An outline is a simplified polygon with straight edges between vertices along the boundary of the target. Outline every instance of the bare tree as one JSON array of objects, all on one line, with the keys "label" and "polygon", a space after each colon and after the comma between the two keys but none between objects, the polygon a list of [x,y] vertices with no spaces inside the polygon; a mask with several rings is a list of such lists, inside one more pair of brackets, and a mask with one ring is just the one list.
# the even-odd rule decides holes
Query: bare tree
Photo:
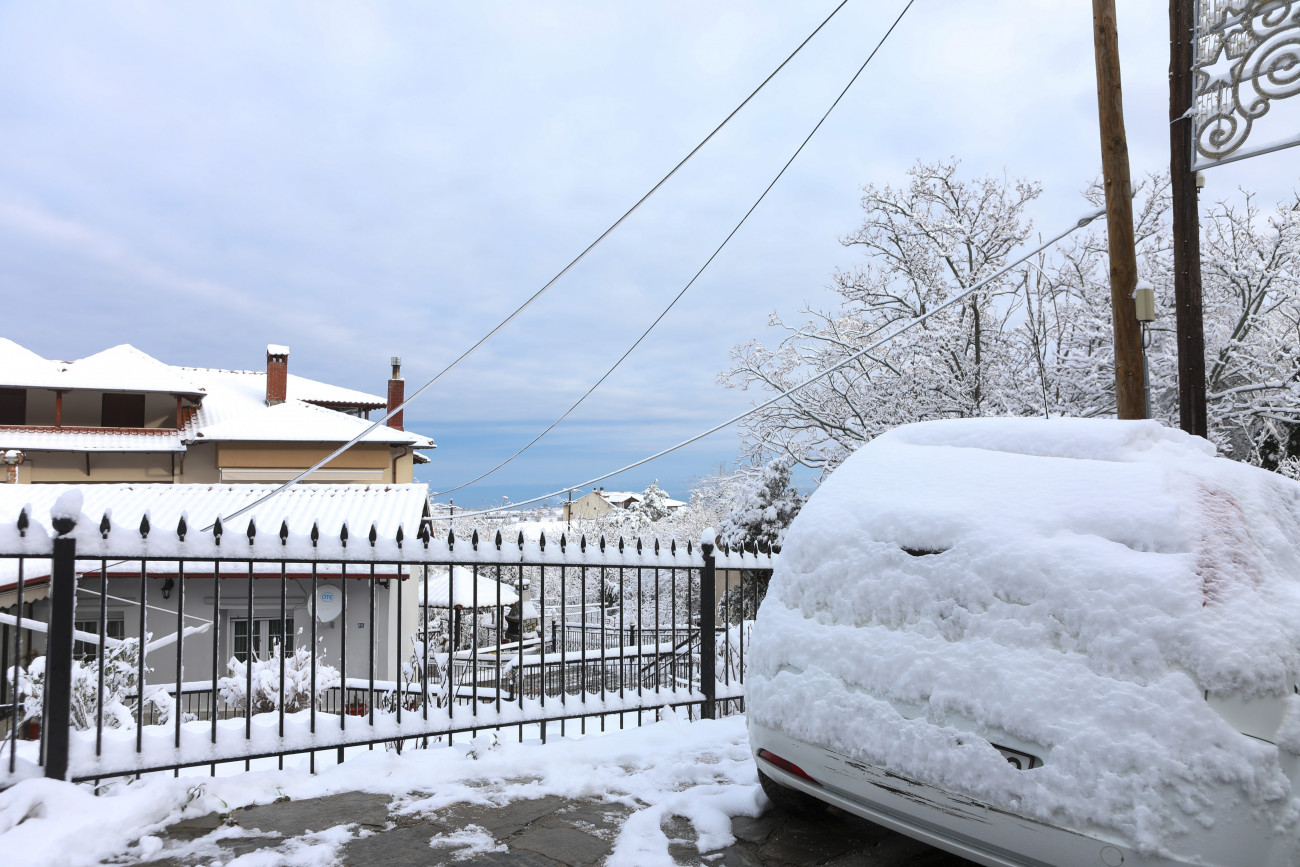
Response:
[{"label": "bare tree", "polygon": [[[1083,232],[874,352],[748,420],[743,458],[758,464],[773,456],[831,470],[861,443],[900,423],[944,417],[1014,415],[1094,417],[1115,414],[1113,354],[1105,226]],[[864,224],[843,242],[869,254],[863,266],[833,275],[842,302],[834,311],[803,311],[810,319],[798,328],[773,315],[771,324],[785,333],[774,349],[753,340],[732,350],[733,367],[721,376],[726,386],[781,391],[840,362],[903,322],[911,321],[1001,268],[1030,233],[1022,212],[1039,191],[1033,183],[990,178],[960,180],[955,163],[917,164],[903,189],[866,187]],[[1209,435],[1225,454],[1296,476],[1300,470],[1300,197],[1267,212],[1244,190],[1235,200],[1218,202],[1203,215],[1203,279]],[[1177,425],[1178,398],[1167,177],[1156,174],[1140,185],[1134,222],[1142,277],[1155,287],[1163,312],[1146,334],[1153,417]],[[1102,191],[1095,183],[1084,198],[1099,203]]]},{"label": "bare tree", "polygon": [[1212,426],[1211,437],[1232,456],[1258,464],[1269,441],[1286,441],[1300,418],[1300,198],[1265,215],[1252,194],[1242,190],[1240,206],[1222,200],[1204,217],[1203,274],[1207,356],[1206,361],[1207,404]]},{"label": "bare tree", "polygon": [[[834,274],[835,287],[843,301],[835,311],[802,311],[811,318],[802,326],[791,326],[774,313],[771,324],[787,333],[774,349],[753,340],[732,350],[733,367],[721,377],[726,386],[783,391],[813,373],[844,360],[891,326],[917,318],[998,271],[1031,231],[1024,209],[1041,191],[1036,183],[994,178],[960,179],[956,161],[914,165],[906,187],[864,187],[864,223],[841,242],[868,255],[864,265]],[[1021,375],[1005,365],[1012,357],[1004,348],[1010,317],[1017,312],[1015,279],[1010,274],[928,321],[919,328],[751,419],[746,426],[747,457],[760,464],[773,454],[816,468],[832,468],[858,446],[894,424],[920,419],[1004,413],[1005,382]]]}]

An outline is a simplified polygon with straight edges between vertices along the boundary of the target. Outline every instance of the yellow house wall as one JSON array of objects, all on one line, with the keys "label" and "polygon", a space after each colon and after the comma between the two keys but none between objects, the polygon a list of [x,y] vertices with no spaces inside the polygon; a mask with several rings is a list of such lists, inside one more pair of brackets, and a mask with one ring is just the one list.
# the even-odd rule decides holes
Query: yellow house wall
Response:
[{"label": "yellow house wall", "polygon": [[[102,425],[102,391],[67,391],[63,395],[62,425],[66,427],[97,427]],[[175,396],[162,393],[150,393],[145,395],[145,411],[144,426],[151,428],[175,428]],[[56,417],[56,396],[54,391],[42,389],[27,389],[27,421],[28,425],[54,426]]]},{"label": "yellow house wall", "polygon": [[[169,453],[89,453],[89,475],[87,471],[86,453],[27,451],[25,463],[20,467],[20,481],[32,483],[100,483],[133,482],[169,483],[174,480],[172,466],[173,455]],[[175,459],[179,466],[180,456],[176,454]]]},{"label": "yellow house wall", "polygon": [[[302,469],[310,466],[326,457],[336,447],[312,444],[307,445],[270,443],[217,443],[219,467],[252,467],[271,468],[290,467]],[[328,463],[326,468],[383,468],[390,463],[388,448],[358,444]]]},{"label": "yellow house wall", "polygon": [[216,443],[199,443],[188,446],[185,455],[177,458],[178,483],[193,484],[214,484],[220,481],[217,462],[217,454],[218,448]]},{"label": "yellow house wall", "polygon": [[145,427],[176,429],[176,399],[174,395],[159,393],[148,393],[145,399]]},{"label": "yellow house wall", "polygon": [[[298,446],[290,444],[229,444],[202,443],[193,445],[184,453],[125,453],[91,452],[88,472],[85,452],[53,452],[29,450],[18,474],[20,483],[117,483],[134,482],[212,484],[223,482],[221,467],[254,472],[264,471],[288,476],[311,466],[333,450],[330,446]],[[408,449],[357,445],[325,467],[336,472],[307,479],[323,483],[411,483],[413,479],[413,457]],[[231,483],[258,482],[257,478],[227,478],[223,480]]]},{"label": "yellow house wall", "polygon": [[[259,474],[268,476],[285,471],[301,471],[324,459],[336,447],[331,445],[260,443],[218,443],[217,448],[217,473],[225,481],[260,481]],[[310,477],[308,481],[335,483],[378,483],[411,482],[413,459],[402,449],[393,449],[386,445],[355,445],[347,452],[331,461],[323,468],[326,472]]]},{"label": "yellow house wall", "polygon": [[55,418],[55,392],[38,389],[27,389],[27,424],[35,426],[53,426]]},{"label": "yellow house wall", "polygon": [[[62,405],[62,425],[67,426],[100,426],[102,419],[102,393],[73,391],[64,394]],[[51,410],[51,416],[48,423],[53,424],[53,414]]]},{"label": "yellow house wall", "polygon": [[613,506],[597,493],[590,493],[572,502],[571,511],[569,503],[565,502],[562,506],[562,515],[564,520],[575,519],[589,519],[596,518],[612,510]]},{"label": "yellow house wall", "polygon": [[414,465],[413,450],[405,449],[390,449],[390,451],[397,454],[393,483],[406,484],[413,482],[413,471]]}]

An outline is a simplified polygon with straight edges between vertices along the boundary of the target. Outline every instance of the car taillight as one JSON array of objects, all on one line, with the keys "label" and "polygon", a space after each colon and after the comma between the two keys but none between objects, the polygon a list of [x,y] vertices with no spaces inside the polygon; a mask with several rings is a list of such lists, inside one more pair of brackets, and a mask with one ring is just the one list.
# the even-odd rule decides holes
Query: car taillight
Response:
[{"label": "car taillight", "polygon": [[786,771],[804,779],[816,785],[821,785],[818,781],[813,778],[797,765],[765,749],[758,750],[758,757]]}]

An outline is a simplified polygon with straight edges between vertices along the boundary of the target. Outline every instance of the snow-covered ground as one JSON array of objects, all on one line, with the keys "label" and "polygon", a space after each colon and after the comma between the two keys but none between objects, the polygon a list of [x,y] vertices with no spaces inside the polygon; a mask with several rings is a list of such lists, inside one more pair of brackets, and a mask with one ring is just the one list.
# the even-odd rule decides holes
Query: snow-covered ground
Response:
[{"label": "snow-covered ground", "polygon": [[[602,798],[634,809],[614,844],[610,867],[650,867],[673,864],[661,820],[673,815],[689,819],[698,834],[702,853],[732,844],[731,816],[758,816],[768,804],[759,789],[742,716],[692,722],[670,712],[661,712],[661,721],[641,727],[576,736],[576,723],[562,739],[553,725],[546,746],[534,738],[518,743],[513,730],[402,753],[356,750],[343,764],[321,767],[315,775],[308,773],[306,756],[286,759],[286,770],[259,770],[219,777],[155,775],[137,782],[117,782],[95,797],[88,786],[30,778],[0,793],[0,852],[17,855],[17,863],[47,867],[73,867],[96,864],[107,858],[147,859],[167,855],[157,834],[177,821],[288,797],[297,800],[353,791],[390,795],[395,799],[391,811],[420,814],[458,803],[495,805],[552,795],[571,798]],[[341,828],[320,830],[277,853],[278,863],[306,867],[330,865],[353,832]],[[228,863],[253,862],[265,856],[251,853]],[[330,750],[319,755],[326,762],[333,757]]]}]

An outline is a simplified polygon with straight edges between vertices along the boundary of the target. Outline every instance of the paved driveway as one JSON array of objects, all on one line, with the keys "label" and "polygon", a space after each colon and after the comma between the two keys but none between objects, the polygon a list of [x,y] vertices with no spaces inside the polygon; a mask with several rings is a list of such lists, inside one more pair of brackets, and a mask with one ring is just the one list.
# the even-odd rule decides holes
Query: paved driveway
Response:
[{"label": "paved driveway", "polygon": [[[349,792],[322,798],[281,802],[197,818],[176,824],[159,836],[158,857],[144,863],[150,867],[229,864],[316,864],[332,862],[348,865],[520,865],[526,867],[601,865],[611,854],[623,823],[637,820],[633,806],[593,799],[578,800],[549,796],[491,807],[461,803],[418,815],[390,813],[388,796]],[[660,824],[674,862],[683,865],[723,865],[727,867],[777,867],[783,865],[961,867],[970,863],[850,816],[830,813],[803,819],[772,810],[758,818],[739,817],[732,820],[733,846],[700,855],[693,826],[683,818],[673,816]]]}]

